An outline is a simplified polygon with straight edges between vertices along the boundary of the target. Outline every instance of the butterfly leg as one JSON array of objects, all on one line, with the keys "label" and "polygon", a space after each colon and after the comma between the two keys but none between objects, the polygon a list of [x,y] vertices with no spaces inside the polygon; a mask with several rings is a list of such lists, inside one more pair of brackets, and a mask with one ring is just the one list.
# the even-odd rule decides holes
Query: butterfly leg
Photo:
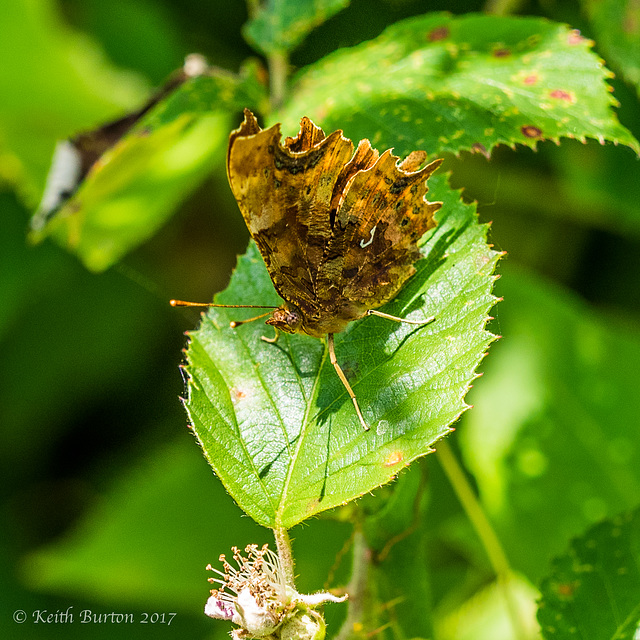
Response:
[{"label": "butterfly leg", "polygon": [[229,325],[232,328],[236,328],[244,324],[246,324],[262,318],[270,314],[272,312],[270,311],[263,314],[244,320],[235,321],[231,321]]},{"label": "butterfly leg", "polygon": [[374,309],[370,309],[367,311],[367,315],[373,315],[394,321],[404,323],[418,325],[424,325],[429,324],[435,320],[435,316],[433,316],[424,321],[414,321],[405,319],[395,316],[378,311]]},{"label": "butterfly leg", "polygon": [[277,327],[274,327],[274,329],[275,333],[273,338],[269,338],[265,336],[261,336],[261,340],[263,340],[263,341],[271,344],[275,344],[277,341],[279,336],[279,332]]},{"label": "butterfly leg", "polygon": [[337,361],[334,342],[334,334],[330,333],[328,335],[328,341],[330,361],[352,400],[359,419],[364,429],[368,431],[369,427],[366,423],[362,414],[354,392],[353,391],[345,375]]}]

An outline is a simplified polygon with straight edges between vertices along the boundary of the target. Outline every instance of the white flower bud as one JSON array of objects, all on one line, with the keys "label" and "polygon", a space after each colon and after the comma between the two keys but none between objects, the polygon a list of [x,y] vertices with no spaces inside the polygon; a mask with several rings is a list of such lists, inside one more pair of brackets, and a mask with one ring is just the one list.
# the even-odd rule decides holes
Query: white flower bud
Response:
[{"label": "white flower bud", "polygon": [[343,602],[347,596],[339,597],[327,592],[308,595],[299,594],[286,582],[280,560],[267,546],[248,545],[245,549],[246,558],[237,548],[233,547],[235,567],[227,561],[224,555],[220,556],[224,571],[208,566],[218,577],[209,578],[210,582],[219,584],[217,588],[211,590],[211,595],[205,607],[205,614],[213,618],[230,620],[239,627],[232,632],[233,640],[245,640],[249,638],[276,640],[323,640],[325,636],[325,620],[313,609],[327,602]]},{"label": "white flower bud", "polygon": [[215,619],[232,620],[236,612],[232,604],[224,600],[219,599],[212,595],[209,598],[206,603],[204,611],[207,616]]},{"label": "white flower bud", "polygon": [[267,609],[259,605],[255,597],[251,594],[249,588],[244,588],[238,595],[235,602],[236,615],[233,616],[233,622],[244,628],[251,636],[259,638],[267,636],[272,634],[278,626],[280,621]]},{"label": "white flower bud", "polygon": [[280,640],[324,640],[326,627],[323,617],[313,610],[301,611],[286,620],[282,625],[279,632]]}]

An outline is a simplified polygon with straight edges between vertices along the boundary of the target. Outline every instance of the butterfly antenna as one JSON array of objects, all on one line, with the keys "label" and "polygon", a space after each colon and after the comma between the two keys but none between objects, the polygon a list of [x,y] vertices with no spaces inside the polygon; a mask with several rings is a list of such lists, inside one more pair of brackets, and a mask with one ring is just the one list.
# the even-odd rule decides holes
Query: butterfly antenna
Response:
[{"label": "butterfly antenna", "polygon": [[168,303],[174,307],[200,307],[239,308],[257,308],[262,309],[266,308],[271,309],[275,309],[278,307],[271,305],[231,305],[211,303],[198,303],[172,299]]},{"label": "butterfly antenna", "polygon": [[[209,308],[213,307],[218,308],[241,308],[276,309],[276,306],[266,305],[230,305],[211,303],[199,303],[170,299],[170,305],[174,307],[202,307]],[[267,310],[267,312],[245,320],[235,321],[230,321],[230,327],[235,328],[239,326],[259,319],[268,315],[272,312]]]},{"label": "butterfly antenna", "polygon": [[[270,315],[271,311],[267,312],[259,315],[245,320],[235,321],[230,321],[230,327],[235,328],[241,325],[255,321],[264,317]],[[263,340],[271,342],[271,339],[265,339],[263,336]]]}]

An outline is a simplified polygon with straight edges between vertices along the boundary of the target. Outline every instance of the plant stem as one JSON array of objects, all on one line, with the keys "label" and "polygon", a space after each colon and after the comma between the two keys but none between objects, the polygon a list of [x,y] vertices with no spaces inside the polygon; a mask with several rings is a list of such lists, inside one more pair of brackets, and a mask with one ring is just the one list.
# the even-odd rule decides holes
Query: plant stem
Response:
[{"label": "plant stem", "polygon": [[273,529],[278,554],[282,568],[283,568],[287,585],[291,587],[292,589],[295,588],[295,582],[294,563],[291,542],[287,529],[283,528]]},{"label": "plant stem", "polygon": [[340,630],[335,637],[335,640],[347,640],[355,635],[360,635],[356,631],[362,624],[365,607],[365,596],[370,558],[370,551],[366,544],[364,535],[360,529],[356,528],[353,538],[353,550],[352,573],[347,589],[349,595],[347,616]]},{"label": "plant stem", "polygon": [[289,63],[286,51],[274,51],[268,55],[269,76],[270,88],[270,96],[271,110],[273,111],[280,107],[283,103],[285,98],[287,78]]},{"label": "plant stem", "polygon": [[480,503],[471,487],[450,446],[446,440],[438,442],[437,457],[461,504],[484,547],[503,593],[514,632],[517,638],[525,639],[527,635],[519,616],[517,604],[509,587],[509,581],[513,573],[501,544]]}]

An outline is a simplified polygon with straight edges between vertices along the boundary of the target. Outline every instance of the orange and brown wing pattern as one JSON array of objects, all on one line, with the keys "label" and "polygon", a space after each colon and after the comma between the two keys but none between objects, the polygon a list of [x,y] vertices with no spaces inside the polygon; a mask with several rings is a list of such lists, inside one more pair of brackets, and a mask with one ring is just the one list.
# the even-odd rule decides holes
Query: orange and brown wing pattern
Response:
[{"label": "orange and brown wing pattern", "polygon": [[320,269],[318,280],[322,298],[331,299],[338,295],[369,308],[375,308],[392,299],[415,270],[413,265],[421,256],[417,243],[426,231],[436,226],[434,214],[442,205],[426,201],[426,180],[441,163],[438,159],[418,171],[427,154],[414,151],[402,164],[389,150],[352,176],[341,198],[336,214],[332,237],[327,249],[326,259]]},{"label": "orange and brown wing pattern", "polygon": [[227,168],[230,184],[248,228],[262,255],[276,289],[282,298],[298,306],[305,315],[318,315],[317,273],[331,235],[330,211],[335,187],[341,172],[353,155],[353,144],[338,131],[327,136],[307,118],[303,118],[300,132],[296,138],[286,138],[282,145],[279,124],[262,131],[251,111],[245,110],[243,124],[230,135],[227,162]]}]

